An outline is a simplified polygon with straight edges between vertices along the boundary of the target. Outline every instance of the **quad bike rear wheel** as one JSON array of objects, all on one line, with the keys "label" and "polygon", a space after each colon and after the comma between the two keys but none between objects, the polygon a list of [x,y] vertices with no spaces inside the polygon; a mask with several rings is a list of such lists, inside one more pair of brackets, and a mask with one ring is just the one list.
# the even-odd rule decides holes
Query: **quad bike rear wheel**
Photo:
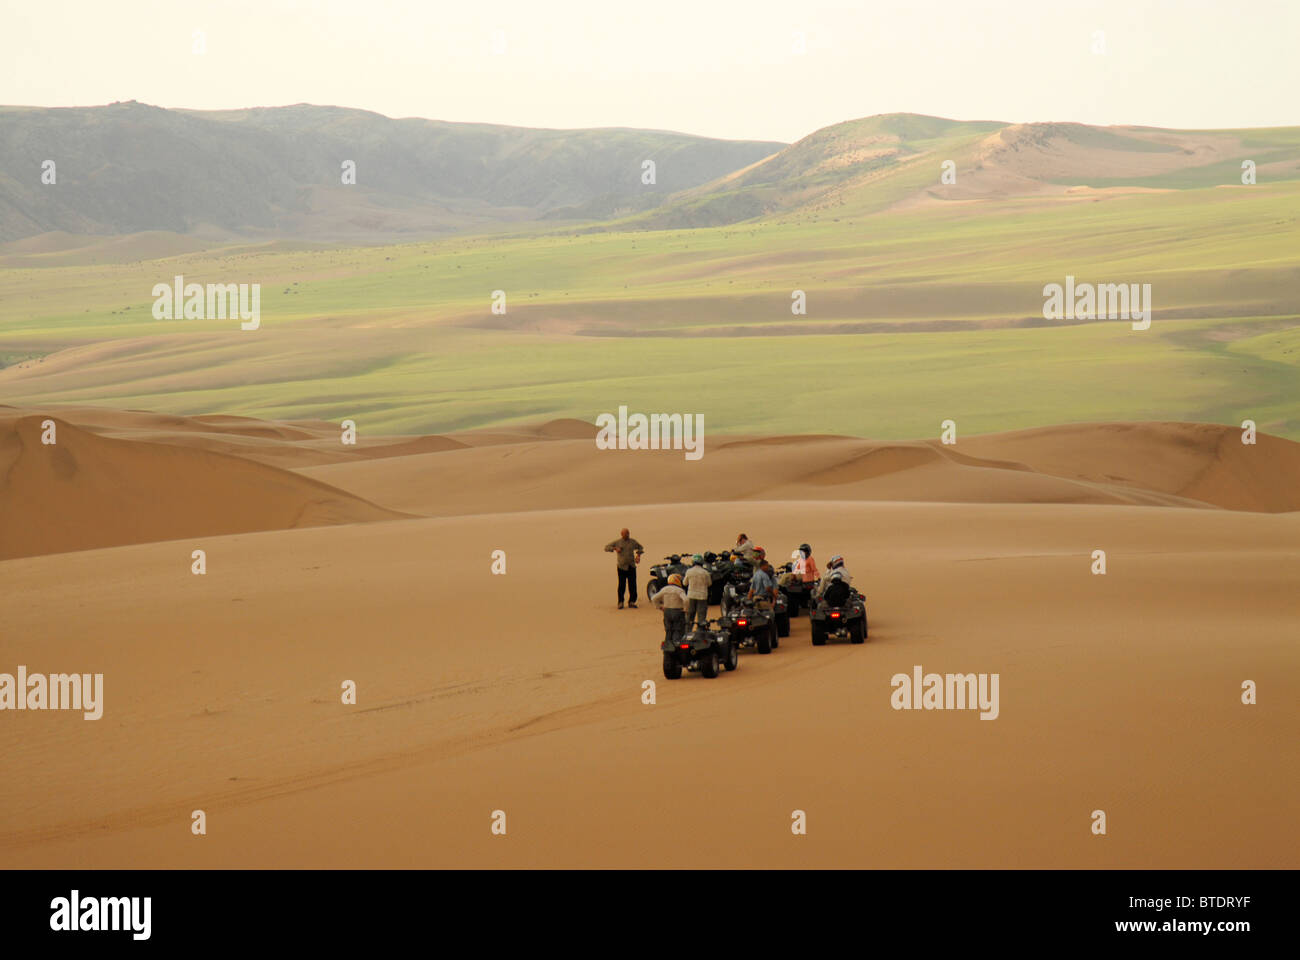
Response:
[{"label": "quad bike rear wheel", "polygon": [[716,652],[711,651],[700,660],[700,668],[702,676],[706,678],[717,678],[719,671],[719,662]]},{"label": "quad bike rear wheel", "polygon": [[776,615],[776,623],[777,635],[780,637],[788,637],[790,633],[790,614],[788,613]]},{"label": "quad bike rear wheel", "polygon": [[739,668],[739,648],[733,643],[729,643],[727,656],[724,661],[724,666],[727,671],[733,671]]},{"label": "quad bike rear wheel", "polygon": [[769,627],[758,631],[755,636],[757,651],[760,654],[770,654],[772,647],[772,632]]},{"label": "quad bike rear wheel", "polygon": [[666,654],[663,658],[663,672],[666,679],[674,680],[680,678],[682,674],[682,668],[680,662],[672,655]]},{"label": "quad bike rear wheel", "polygon": [[865,627],[865,620],[855,620],[850,623],[849,629],[850,637],[850,642],[854,644],[860,644],[864,643],[866,638]]},{"label": "quad bike rear wheel", "polygon": [[811,638],[813,646],[821,646],[826,644],[827,640],[827,628],[825,622],[814,620],[811,625]]}]

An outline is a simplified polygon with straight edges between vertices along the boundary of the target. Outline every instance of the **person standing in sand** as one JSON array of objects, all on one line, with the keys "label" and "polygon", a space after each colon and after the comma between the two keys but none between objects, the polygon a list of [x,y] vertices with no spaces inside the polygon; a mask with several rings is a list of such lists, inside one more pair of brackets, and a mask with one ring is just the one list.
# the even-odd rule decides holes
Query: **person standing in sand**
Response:
[{"label": "person standing in sand", "polygon": [[628,528],[623,528],[618,539],[604,546],[604,551],[615,553],[618,572],[618,586],[617,591],[618,609],[624,609],[624,596],[626,587],[629,608],[636,608],[637,593],[636,566],[640,561],[643,550],[642,544],[631,538]]},{"label": "person standing in sand", "polygon": [[696,553],[692,558],[692,564],[683,577],[688,599],[686,618],[688,629],[693,623],[702,628],[707,625],[708,615],[708,597],[713,578],[704,566],[704,557]]},{"label": "person standing in sand", "polygon": [[681,641],[685,635],[687,628],[686,614],[687,594],[682,588],[683,580],[682,575],[675,573],[669,576],[667,583],[663,589],[655,593],[651,600],[653,606],[663,611],[666,641],[675,644]]}]

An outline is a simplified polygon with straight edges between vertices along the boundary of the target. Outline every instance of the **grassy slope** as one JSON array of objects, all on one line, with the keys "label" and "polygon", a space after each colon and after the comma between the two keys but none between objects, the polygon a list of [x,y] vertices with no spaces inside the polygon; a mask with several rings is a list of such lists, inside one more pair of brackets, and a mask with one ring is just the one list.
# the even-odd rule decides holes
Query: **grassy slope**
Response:
[{"label": "grassy slope", "polygon": [[[14,357],[81,346],[80,350],[0,373],[0,402],[90,402],[193,413],[225,412],[274,417],[357,417],[371,431],[423,432],[557,416],[591,418],[624,402],[634,409],[703,411],[712,430],[830,431],[890,438],[933,435],[949,416],[967,433],[1097,419],[1257,420],[1269,432],[1300,438],[1300,181],[1267,179],[1252,187],[1208,185],[1202,173],[1170,175],[1171,192],[945,204],[891,213],[893,202],[935,180],[932,156],[959,155],[981,136],[962,125],[947,134],[929,129],[890,173],[861,177],[813,203],[763,220],[702,229],[476,237],[382,248],[186,255],[148,262],[7,270],[0,274],[0,355]],[[1041,316],[1043,285],[1069,274],[1086,281],[1152,283],[1156,317],[1152,330],[1134,333],[1124,321],[1033,329],[997,327]],[[263,285],[263,330],[245,334],[229,321],[154,321],[149,288],[176,273],[200,281],[257,281]],[[895,323],[879,333],[822,335],[857,323]],[[488,299],[495,288],[507,290],[509,314],[493,318]],[[792,289],[808,292],[808,317],[789,315]],[[1260,145],[1277,151],[1294,132],[1264,131]],[[964,329],[934,331],[935,319]]]}]

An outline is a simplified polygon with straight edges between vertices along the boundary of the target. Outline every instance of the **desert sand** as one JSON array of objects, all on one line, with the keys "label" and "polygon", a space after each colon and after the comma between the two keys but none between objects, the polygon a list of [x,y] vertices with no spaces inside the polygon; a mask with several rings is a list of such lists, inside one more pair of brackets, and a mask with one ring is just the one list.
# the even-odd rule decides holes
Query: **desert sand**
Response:
[{"label": "desert sand", "polygon": [[[0,410],[0,672],[103,672],[104,718],[32,710],[0,713],[0,867],[1300,867],[1295,812],[1300,672],[1300,445],[1268,436],[1244,447],[1236,430],[1208,424],[1081,424],[959,440],[886,444],[845,437],[711,437],[698,463],[677,452],[597,451],[592,426],[572,421],[430,438],[367,438],[343,448],[337,426],[82,408]],[[659,666],[660,617],[654,609],[615,610],[613,561],[601,548],[624,525],[648,548],[640,579],[663,553],[726,547],[745,529],[779,561],[806,539],[820,561],[841,552],[869,600],[870,642],[812,648],[806,618],[770,657],[746,652],[737,673],[664,681]],[[894,711],[890,678],[919,664],[927,671],[1000,674],[1000,716],[987,722],[971,711]],[[58,444],[39,443],[44,419],[57,421]],[[791,835],[793,810],[807,812],[807,836]],[[191,835],[191,811],[207,813],[207,835]],[[1095,809],[1106,810],[1107,836],[1090,833]],[[1241,704],[1244,680],[1258,683],[1258,704]],[[490,833],[492,811],[506,812],[507,835]],[[190,573],[194,549],[206,551],[207,574]],[[1107,551],[1107,575],[1091,574],[1096,549]],[[506,574],[491,573],[492,551],[506,551]],[[340,702],[345,680],[357,684],[356,705]],[[656,681],[656,703],[642,703],[643,681]]]}]

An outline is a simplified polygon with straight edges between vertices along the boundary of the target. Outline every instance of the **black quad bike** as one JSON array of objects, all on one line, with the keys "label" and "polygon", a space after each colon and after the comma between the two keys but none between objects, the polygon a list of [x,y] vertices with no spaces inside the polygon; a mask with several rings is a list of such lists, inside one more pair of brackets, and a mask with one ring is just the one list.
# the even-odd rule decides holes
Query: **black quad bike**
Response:
[{"label": "black quad bike", "polygon": [[[752,602],[747,599],[751,585],[753,569],[742,563],[743,569],[736,570],[725,585],[721,602],[721,617],[734,621],[739,610],[752,608]],[[777,637],[788,637],[790,632],[790,617],[788,603],[785,596],[778,590],[771,611],[757,611],[769,615],[773,622]],[[774,641],[772,645],[774,649],[779,643]]]},{"label": "black quad bike", "polygon": [[728,631],[733,646],[746,649],[756,649],[759,654],[768,654],[779,646],[779,630],[777,625],[775,609],[762,609],[741,595],[718,620],[719,625]]},{"label": "black quad bike", "polygon": [[846,639],[855,644],[865,643],[869,629],[866,614],[866,599],[856,590],[842,580],[830,583],[811,613],[812,645],[824,646],[829,638]]},{"label": "black quad bike", "polygon": [[684,574],[689,564],[683,564],[681,556],[677,554],[673,554],[664,558],[660,563],[650,566],[650,577],[646,585],[646,601],[651,601],[655,595],[667,585],[668,578],[672,573]]},{"label": "black quad bike", "polygon": [[708,602],[711,606],[721,604],[724,590],[735,568],[728,553],[715,553],[710,551],[703,554],[706,569],[709,573],[712,581],[709,592]]},{"label": "black quad bike", "polygon": [[731,672],[739,667],[739,648],[732,640],[729,632],[721,627],[718,620],[709,620],[705,627],[697,627],[676,641],[664,640],[661,646],[663,657],[663,672],[666,679],[680,679],[684,669],[691,672],[697,671],[705,678],[717,678],[720,668]]},{"label": "black quad bike", "polygon": [[721,614],[725,617],[745,598],[749,590],[753,571],[745,564],[741,563],[736,565],[727,573],[720,599]]}]

